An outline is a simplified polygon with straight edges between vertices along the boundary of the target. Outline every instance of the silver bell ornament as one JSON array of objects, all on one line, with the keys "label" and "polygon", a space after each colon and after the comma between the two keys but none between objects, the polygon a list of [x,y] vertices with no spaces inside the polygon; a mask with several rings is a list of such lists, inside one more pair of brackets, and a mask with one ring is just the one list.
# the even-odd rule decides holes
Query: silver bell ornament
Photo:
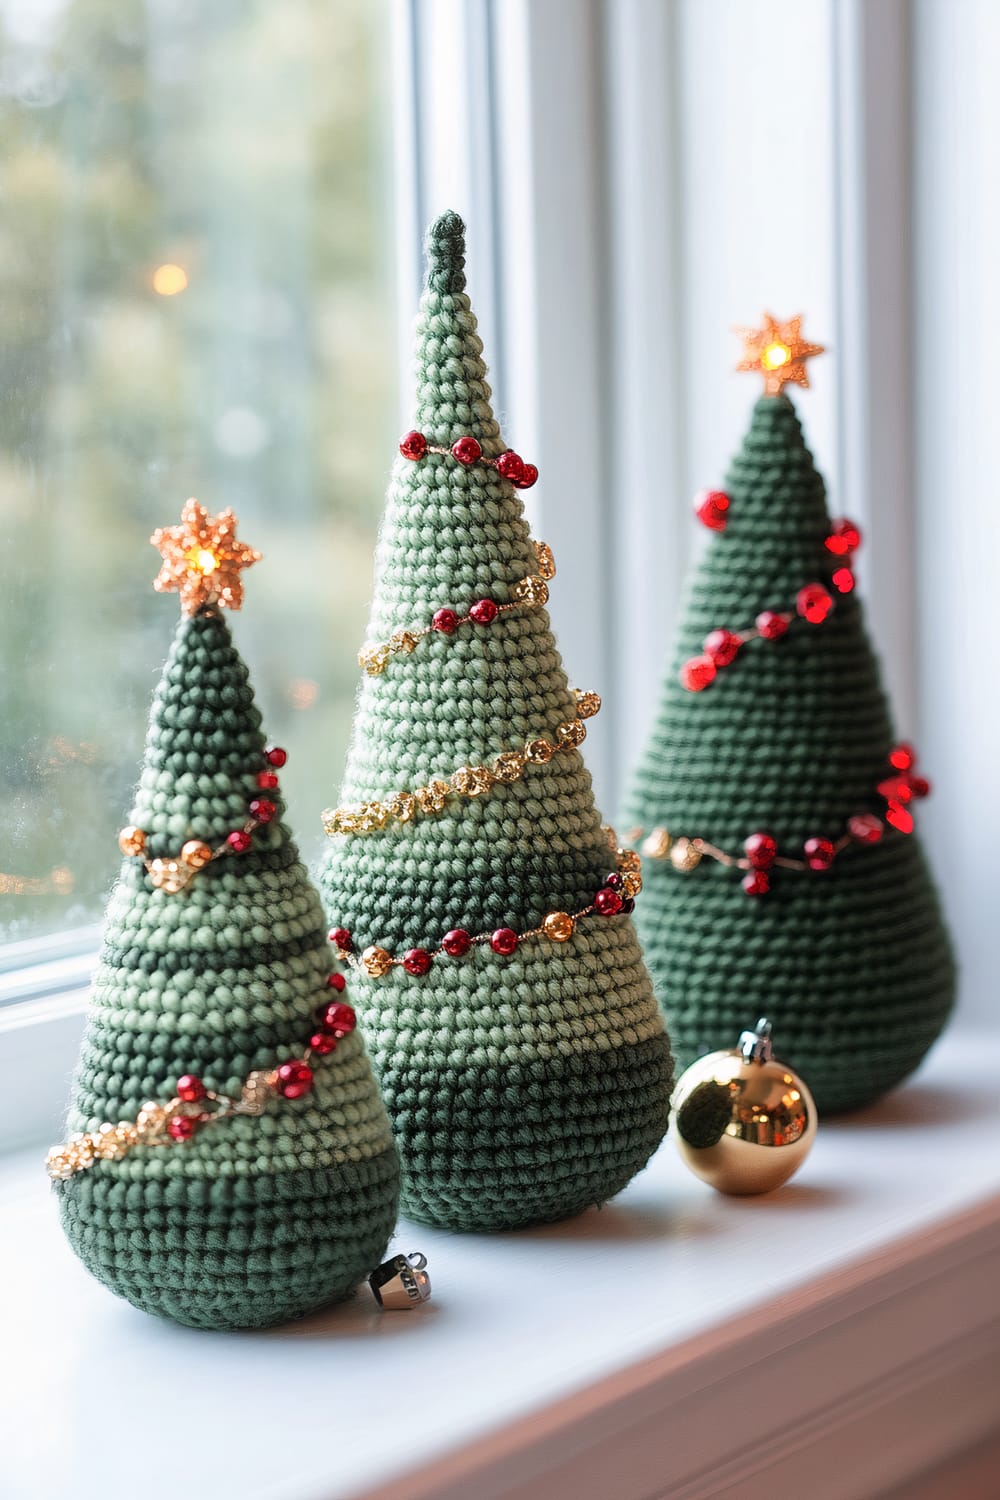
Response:
[{"label": "silver bell ornament", "polygon": [[677,1082],[671,1101],[671,1130],[683,1160],[697,1176],[721,1192],[733,1195],[754,1195],[769,1192],[785,1183],[804,1161],[814,1142],[817,1126],[816,1106],[806,1084],[771,1052],[771,1023],[762,1018],[753,1031],[744,1031],[736,1048],[707,1054],[689,1067]]}]

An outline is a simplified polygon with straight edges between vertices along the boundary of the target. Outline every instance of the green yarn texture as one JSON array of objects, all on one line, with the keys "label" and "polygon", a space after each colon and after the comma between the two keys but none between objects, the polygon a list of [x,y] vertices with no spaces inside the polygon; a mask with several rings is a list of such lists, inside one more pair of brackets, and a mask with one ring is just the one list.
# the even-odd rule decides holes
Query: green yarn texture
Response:
[{"label": "green yarn texture", "polygon": [[[315,1087],[304,1099],[276,1101],[263,1116],[234,1118],[206,1128],[184,1145],[136,1147],[119,1162],[103,1160],[56,1186],[63,1225],[75,1253],[97,1278],[140,1308],[194,1326],[221,1329],[272,1325],[346,1296],[381,1260],[398,1211],[399,1167],[391,1132],[359,1031],[315,1064]],[[126,859],[110,901],[68,1120],[69,1131],[91,1131],[104,1121],[134,1120],[144,1100],[169,1101],[179,1075],[195,1072],[210,1089],[237,1096],[248,1072],[303,1054],[315,1007],[334,996],[327,986],[331,956],[322,906],[287,828],[277,820],[254,831],[251,851],[211,862],[177,895],[154,888],[139,859]],[[247,672],[221,615],[208,610],[181,622],[154,699],[144,765],[130,822],[146,831],[149,856],[175,856],[187,838],[215,844],[243,824],[264,760],[264,739]]]},{"label": "green yarn texture", "polygon": [[[643,1166],[667,1129],[672,1068],[669,1045],[630,918],[585,918],[567,944],[531,940],[506,959],[481,946],[460,959],[438,956],[424,977],[395,968],[380,979],[356,976],[352,988],[402,1155],[404,1211],[419,1220],[455,1229],[499,1230],[567,1217],[610,1198]],[[575,750],[527,767],[521,779],[407,824],[332,840],[320,881],[331,923],[351,930],[357,952],[374,943],[399,956],[414,945],[434,949],[452,927],[478,935],[505,925],[524,933],[554,909],[572,912],[588,906],[613,864],[583,759]],[[488,628],[465,624],[449,637],[436,633],[362,683],[341,801],[352,804],[419,787],[464,765],[483,765],[575,717],[575,705],[544,608],[530,607],[499,616]],[[369,642],[387,641],[396,629],[424,626],[441,606],[463,613],[480,597],[508,603],[513,583],[538,569],[518,492],[490,468],[432,455],[396,463],[379,542]],[[417,329],[417,427],[431,443],[447,446],[469,433],[490,457],[504,451],[464,279],[464,225],[451,213],[431,226],[428,274]]]},{"label": "green yarn texture", "polygon": [[[680,686],[678,670],[714,628],[746,629],[762,609],[788,610],[802,585],[831,576],[831,558],[822,545],[830,529],[823,482],[813,464],[793,405],[783,396],[761,398],[725,485],[731,499],[725,532],[713,535],[689,582],[677,649],[662,691],[655,724],[635,773],[626,807],[627,826],[664,826],[677,836],[701,837],[732,853],[755,831],[770,831],[783,854],[800,856],[804,840],[815,835],[837,840],[853,813],[886,811],[875,789],[886,776],[895,735],[857,594],[837,596],[833,615],[817,627],[796,619],[780,641],[753,640],[701,693]],[[644,860],[645,888],[636,918],[681,1067],[705,1053],[734,1046],[742,1029],[764,1014],[772,1021],[779,1054],[804,1077],[823,1113],[867,1104],[911,1074],[941,1031],[953,1004],[956,972],[937,896],[917,838],[888,829],[879,845],[847,848],[825,873],[773,870],[771,892],[757,899],[743,894],[738,873],[706,857],[690,874],[679,873],[667,860]]]}]

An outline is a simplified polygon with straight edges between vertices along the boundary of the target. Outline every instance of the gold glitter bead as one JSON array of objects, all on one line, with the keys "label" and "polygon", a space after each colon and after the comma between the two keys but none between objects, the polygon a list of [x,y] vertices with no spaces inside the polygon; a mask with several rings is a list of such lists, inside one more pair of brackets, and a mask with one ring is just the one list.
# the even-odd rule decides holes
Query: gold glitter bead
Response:
[{"label": "gold glitter bead", "polygon": [[494,760],[492,769],[495,780],[502,783],[509,783],[517,781],[523,773],[526,762],[524,751],[507,751],[499,754]]},{"label": "gold glitter bead", "polygon": [[533,764],[545,764],[551,760],[555,747],[542,737],[528,742],[525,747],[525,756],[527,761]]},{"label": "gold glitter bead", "polygon": [[167,1117],[167,1110],[161,1105],[153,1101],[147,1101],[141,1107],[136,1120],[136,1127],[140,1136],[144,1136],[157,1134],[165,1128]]},{"label": "gold glitter bead", "polygon": [[390,651],[394,654],[411,654],[416,647],[418,639],[417,635],[407,630],[398,630],[391,635],[389,643]]},{"label": "gold glitter bead", "polygon": [[388,820],[388,806],[378,801],[370,801],[360,805],[354,812],[357,831],[368,832],[383,828]]},{"label": "gold glitter bead", "polygon": [[248,1075],[242,1086],[241,1093],[241,1113],[257,1115],[263,1113],[269,1102],[276,1094],[276,1074],[270,1070],[255,1070]]},{"label": "gold glitter bead", "polygon": [[549,593],[548,586],[543,578],[535,573],[517,581],[512,588],[512,596],[515,602],[542,605],[548,603]]},{"label": "gold glitter bead", "polygon": [[640,875],[635,873],[628,873],[623,875],[622,880],[622,892],[626,899],[630,899],[635,897],[641,892],[642,886],[642,880]]},{"label": "gold glitter bead", "polygon": [[94,1137],[94,1148],[95,1154],[99,1159],[117,1160],[122,1158],[125,1154],[125,1149],[118,1137],[116,1127],[109,1123],[104,1123],[98,1129]]},{"label": "gold glitter bead", "polygon": [[412,820],[416,810],[416,798],[411,792],[400,792],[393,795],[385,806],[390,817],[404,824]]},{"label": "gold glitter bead", "polygon": [[577,714],[580,719],[587,719],[593,717],[600,711],[602,704],[601,695],[591,691],[577,692],[576,699]]},{"label": "gold glitter bead", "polygon": [[639,855],[636,851],[628,849],[620,849],[616,851],[619,870],[623,873],[641,874],[641,860]]},{"label": "gold glitter bead", "polygon": [[137,856],[142,854],[145,848],[146,840],[146,834],[141,828],[130,825],[122,829],[118,837],[119,848],[123,854],[130,856]]},{"label": "gold glitter bead", "polygon": [[542,924],[542,929],[545,936],[556,942],[566,942],[571,938],[575,930],[575,921],[571,915],[562,911],[555,911],[547,914],[544,918]]},{"label": "gold glitter bead", "polygon": [[376,646],[359,652],[359,663],[368,675],[377,676],[384,672],[388,663],[390,654],[390,648],[385,642]]},{"label": "gold glitter bead", "polygon": [[95,1159],[95,1139],[91,1134],[76,1133],[69,1138],[68,1145],[69,1154],[76,1170],[84,1169],[92,1165]]},{"label": "gold glitter bead", "polygon": [[551,547],[544,540],[534,543],[538,567],[538,572],[543,580],[550,580],[556,575],[556,567],[554,557]]},{"label": "gold glitter bead", "polygon": [[556,731],[557,741],[560,748],[573,748],[579,746],[586,737],[586,728],[581,719],[577,718],[559,725]]},{"label": "gold glitter bead", "polygon": [[152,861],[149,868],[149,874],[153,885],[169,894],[176,894],[185,887],[193,871],[178,860],[172,859],[165,860],[159,858]]},{"label": "gold glitter bead", "polygon": [[135,1123],[123,1121],[118,1123],[115,1127],[115,1134],[121,1147],[126,1150],[138,1144],[139,1138],[139,1131]]},{"label": "gold glitter bead", "polygon": [[424,814],[436,814],[443,810],[450,791],[449,783],[436,779],[416,791],[415,796],[418,807]]},{"label": "gold glitter bead", "polygon": [[665,859],[670,853],[673,841],[671,835],[665,827],[655,827],[642,843],[642,852],[646,857],[657,860]]},{"label": "gold glitter bead", "polygon": [[370,977],[377,978],[382,977],[392,965],[391,955],[385,950],[372,944],[363,951],[361,958],[362,964]]},{"label": "gold glitter bead", "polygon": [[196,870],[204,867],[212,858],[212,851],[208,844],[198,840],[189,840],[181,848],[181,860],[187,865]]},{"label": "gold glitter bead", "polygon": [[695,869],[700,862],[702,857],[701,853],[690,839],[683,837],[676,839],[670,852],[670,859],[674,868],[683,873],[687,873]]},{"label": "gold glitter bead", "polygon": [[489,793],[492,789],[495,779],[492,772],[485,766],[471,767],[471,777],[468,794],[471,797],[477,797]]},{"label": "gold glitter bead", "polygon": [[452,773],[450,780],[450,788],[456,795],[463,796],[472,795],[470,788],[473,782],[473,768],[466,766],[462,766]]},{"label": "gold glitter bead", "polygon": [[46,1169],[50,1177],[54,1180],[66,1180],[71,1177],[76,1169],[72,1155],[65,1146],[57,1146],[50,1149],[46,1158]]}]

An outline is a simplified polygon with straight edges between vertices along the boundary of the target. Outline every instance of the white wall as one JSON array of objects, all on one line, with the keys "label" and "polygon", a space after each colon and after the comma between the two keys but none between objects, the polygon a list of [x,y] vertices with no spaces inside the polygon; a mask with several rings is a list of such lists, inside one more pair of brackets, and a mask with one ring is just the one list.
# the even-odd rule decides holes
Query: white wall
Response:
[{"label": "white wall", "polygon": [[967,1011],[993,1015],[990,977],[997,961],[990,860],[1000,832],[992,769],[999,749],[991,620],[1000,520],[987,444],[1000,378],[991,361],[1000,308],[1000,98],[1000,0],[398,0],[398,14],[418,56],[415,96],[407,103],[399,142],[415,163],[403,190],[413,236],[403,275],[404,306],[411,305],[418,281],[418,223],[451,205],[470,219],[470,278],[507,433],[543,473],[530,502],[537,533],[555,542],[559,570],[552,611],[572,681],[601,690],[607,704],[587,743],[601,801],[613,810],[625,770],[647,726],[673,623],[681,577],[700,538],[689,511],[693,490],[719,482],[747,424],[756,385],[735,371],[734,323],[804,312],[806,334],[830,349],[810,366],[813,389],[795,396],[836,512],[860,519],[867,537],[859,572],[901,734],[914,739],[937,792],[919,815],[965,964]]}]

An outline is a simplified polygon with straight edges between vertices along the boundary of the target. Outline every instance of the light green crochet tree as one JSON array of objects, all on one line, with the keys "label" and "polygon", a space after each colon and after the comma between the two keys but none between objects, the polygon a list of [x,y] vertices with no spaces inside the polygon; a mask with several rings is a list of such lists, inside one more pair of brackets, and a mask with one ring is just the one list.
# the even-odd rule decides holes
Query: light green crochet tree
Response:
[{"label": "light green crochet tree", "polygon": [[231,512],[213,519],[189,500],[180,526],[155,535],[166,560],[156,587],[180,587],[184,613],[153,702],[144,766],[130,822],[120,839],[126,859],[109,905],[69,1116],[70,1140],[49,1155],[65,1233],[80,1259],[99,1280],[144,1310],[203,1328],[240,1328],[274,1324],[345,1296],[379,1263],[395,1221],[400,1173],[390,1128],[339,972],[333,974],[322,906],[283,822],[277,772],[286,754],[266,747],[248,676],[219,607],[240,604],[239,569],[259,556],[237,541]]},{"label": "light green crochet tree", "polygon": [[337,939],[359,973],[353,990],[403,1160],[405,1211],[419,1220],[457,1229],[506,1229],[572,1215],[612,1197],[644,1165],[666,1130],[672,1069],[669,1047],[630,917],[638,861],[617,857],[594,805],[590,779],[578,749],[599,698],[569,689],[544,606],[554,567],[547,547],[532,543],[518,494],[537,474],[504,444],[492,412],[477,325],[464,288],[464,226],[448,213],[430,228],[427,283],[417,329],[417,427],[401,444],[380,537],[369,639],[341,806],[323,817],[332,841],[320,878]]}]

